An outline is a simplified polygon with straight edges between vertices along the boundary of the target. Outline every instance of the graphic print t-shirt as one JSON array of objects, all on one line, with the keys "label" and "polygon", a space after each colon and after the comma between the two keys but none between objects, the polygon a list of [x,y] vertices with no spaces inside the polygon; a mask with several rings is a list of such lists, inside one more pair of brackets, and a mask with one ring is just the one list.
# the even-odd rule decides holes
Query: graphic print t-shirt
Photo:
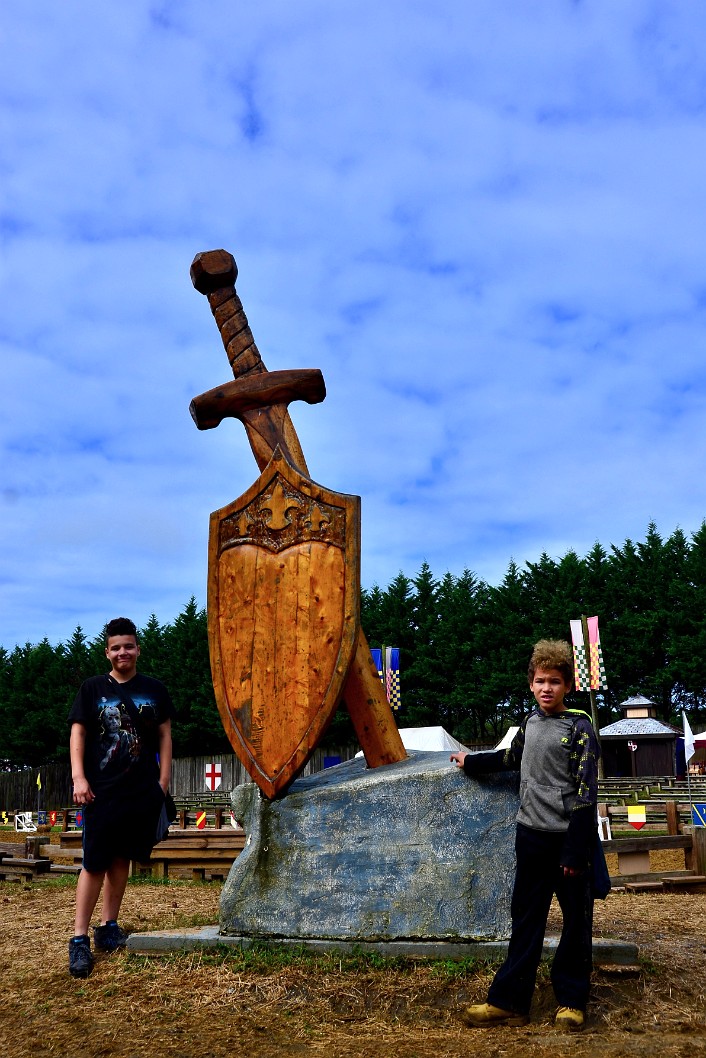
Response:
[{"label": "graphic print t-shirt", "polygon": [[[131,787],[147,786],[158,779],[157,749],[159,725],[172,718],[175,710],[167,689],[159,680],[138,674],[125,683],[117,683],[105,675],[89,678],[80,688],[68,717],[69,724],[80,723],[87,729],[84,763],[86,777],[95,793],[107,791],[123,783],[129,783]],[[123,693],[131,698],[139,714],[139,730],[122,698]]]}]

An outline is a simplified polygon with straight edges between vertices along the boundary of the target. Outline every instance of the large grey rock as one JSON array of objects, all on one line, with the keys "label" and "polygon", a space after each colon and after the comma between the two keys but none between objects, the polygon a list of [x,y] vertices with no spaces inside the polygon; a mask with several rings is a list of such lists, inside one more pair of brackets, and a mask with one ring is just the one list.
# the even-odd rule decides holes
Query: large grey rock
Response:
[{"label": "large grey rock", "polygon": [[517,808],[516,782],[510,773],[473,780],[449,762],[448,752],[411,752],[407,761],[371,770],[361,758],[295,782],[284,799],[268,802],[254,784],[238,787],[232,794],[233,811],[248,835],[246,847],[234,863],[220,899],[220,933],[228,936],[359,940],[426,939],[495,940],[510,936],[509,904],[514,866],[514,819]]}]

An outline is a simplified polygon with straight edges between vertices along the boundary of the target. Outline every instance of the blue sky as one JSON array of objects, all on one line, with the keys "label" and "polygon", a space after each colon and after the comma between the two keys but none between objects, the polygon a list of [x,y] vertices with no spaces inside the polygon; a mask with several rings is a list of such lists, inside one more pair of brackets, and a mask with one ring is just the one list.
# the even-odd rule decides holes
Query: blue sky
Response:
[{"label": "blue sky", "polygon": [[329,394],[321,406],[293,405],[292,412],[314,479],[363,500],[362,581],[387,585],[400,570],[412,577],[426,560],[437,576],[467,568],[495,584],[509,565],[642,537],[651,519],[663,534],[694,531],[706,516],[703,447],[706,395],[705,141],[706,73],[702,53],[706,16],[702,3],[616,0],[453,0],[194,2],[107,4],[78,0],[7,1],[0,16],[0,454],[0,644],[66,640],[79,623],[92,636],[115,614],[172,621],[192,594],[204,605],[208,514],[243,493],[258,473],[239,422],[200,434],[187,413],[191,397],[231,377],[207,303],[191,286],[188,268],[196,252],[225,246],[239,262],[238,290],[268,368],[321,367]]}]

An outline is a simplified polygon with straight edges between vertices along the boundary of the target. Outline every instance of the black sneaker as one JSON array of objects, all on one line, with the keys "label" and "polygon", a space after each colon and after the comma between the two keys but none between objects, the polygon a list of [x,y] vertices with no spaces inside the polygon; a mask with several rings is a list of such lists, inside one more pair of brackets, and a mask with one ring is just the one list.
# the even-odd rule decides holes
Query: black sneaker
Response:
[{"label": "black sneaker", "polygon": [[90,941],[88,935],[75,936],[69,943],[69,971],[72,976],[80,978],[84,978],[89,976],[93,968],[94,962],[90,947]]},{"label": "black sneaker", "polygon": [[126,946],[127,934],[121,929],[116,920],[106,922],[103,926],[94,927],[94,944],[96,949],[104,952],[111,953]]}]

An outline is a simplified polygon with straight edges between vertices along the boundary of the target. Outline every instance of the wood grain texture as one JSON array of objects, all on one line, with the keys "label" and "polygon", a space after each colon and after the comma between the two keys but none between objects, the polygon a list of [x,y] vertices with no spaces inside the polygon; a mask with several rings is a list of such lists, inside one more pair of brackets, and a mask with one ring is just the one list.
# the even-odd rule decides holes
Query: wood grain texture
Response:
[{"label": "wood grain texture", "polygon": [[341,496],[301,477],[278,452],[268,468],[242,498],[212,516],[209,548],[209,629],[214,687],[222,723],[236,753],[265,794],[271,798],[287,787],[305,765],[334,713],[358,642],[359,614],[359,503],[357,497]]},{"label": "wood grain texture", "polygon": [[372,768],[404,760],[407,756],[403,743],[386,697],[385,691],[363,631],[360,628],[355,656],[350,668],[344,689],[343,698],[368,765]]},{"label": "wood grain texture", "polygon": [[194,398],[190,405],[190,413],[199,429],[210,429],[216,427],[226,417],[241,417],[246,412],[281,405],[286,405],[295,400],[303,400],[311,404],[323,401],[326,393],[323,377],[319,369],[302,369],[274,372],[263,371],[250,376],[237,378]]},{"label": "wood grain texture", "polygon": [[[254,502],[262,477],[238,502],[212,515],[209,549],[209,640],[214,686],[224,728],[238,756],[269,798],[282,791],[303,767],[332,716],[346,682],[346,701],[369,767],[400,761],[407,757],[359,622],[360,511],[358,497],[347,497],[345,543],[341,537],[341,519],[334,509],[336,495],[309,481],[298,484],[309,497],[318,489],[316,503],[287,507],[292,492],[267,496],[270,508]],[[236,380],[248,379],[258,387],[266,371],[235,288],[237,265],[227,250],[198,253],[190,269],[195,288],[207,296]],[[263,476],[272,458],[309,479],[307,464],[287,408],[287,394],[279,401],[276,393],[271,405],[237,409]],[[293,518],[301,535],[293,542],[288,532]],[[243,554],[225,557],[230,548]],[[322,704],[314,718],[316,697]],[[272,536],[282,533],[279,544]]]}]

